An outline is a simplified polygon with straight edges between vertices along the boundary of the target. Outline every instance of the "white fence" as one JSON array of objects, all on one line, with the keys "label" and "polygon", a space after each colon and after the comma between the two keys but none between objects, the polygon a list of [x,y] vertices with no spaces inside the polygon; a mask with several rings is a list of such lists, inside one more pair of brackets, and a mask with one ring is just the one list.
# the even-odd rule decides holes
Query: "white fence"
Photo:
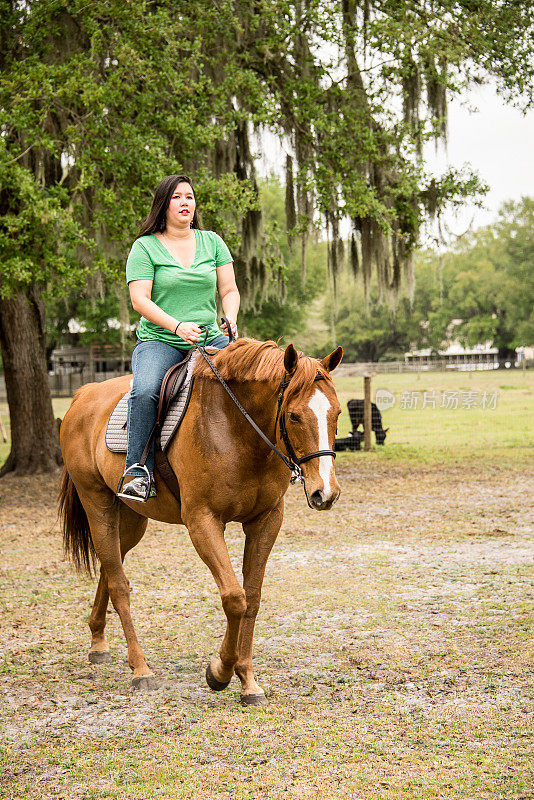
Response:
[{"label": "white fence", "polygon": [[342,363],[336,370],[336,377],[362,376],[366,374],[414,373],[431,371],[436,372],[463,371],[484,371],[497,369],[522,368],[534,368],[534,362],[530,361],[519,364],[515,364],[508,362],[463,362],[453,363],[443,360],[436,360],[422,363],[398,361],[390,362],[368,362]]}]

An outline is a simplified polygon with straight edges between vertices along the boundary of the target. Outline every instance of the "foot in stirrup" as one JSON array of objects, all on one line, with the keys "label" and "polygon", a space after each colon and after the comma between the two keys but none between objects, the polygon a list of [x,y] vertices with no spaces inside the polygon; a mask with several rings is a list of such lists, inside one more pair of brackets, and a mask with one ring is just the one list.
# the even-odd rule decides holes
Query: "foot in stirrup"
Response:
[{"label": "foot in stirrup", "polygon": [[146,502],[148,499],[156,497],[156,490],[153,482],[144,476],[136,476],[124,486],[121,490],[117,492],[117,496],[123,498],[142,502]]}]

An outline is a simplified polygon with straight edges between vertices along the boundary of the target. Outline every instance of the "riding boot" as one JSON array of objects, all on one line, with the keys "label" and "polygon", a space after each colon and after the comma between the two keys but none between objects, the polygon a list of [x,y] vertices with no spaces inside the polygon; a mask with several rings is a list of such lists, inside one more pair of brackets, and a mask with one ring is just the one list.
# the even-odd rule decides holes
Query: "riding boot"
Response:
[{"label": "riding boot", "polygon": [[136,476],[123,487],[117,494],[120,497],[141,502],[145,502],[149,499],[157,496],[155,485],[153,481],[144,476]]}]

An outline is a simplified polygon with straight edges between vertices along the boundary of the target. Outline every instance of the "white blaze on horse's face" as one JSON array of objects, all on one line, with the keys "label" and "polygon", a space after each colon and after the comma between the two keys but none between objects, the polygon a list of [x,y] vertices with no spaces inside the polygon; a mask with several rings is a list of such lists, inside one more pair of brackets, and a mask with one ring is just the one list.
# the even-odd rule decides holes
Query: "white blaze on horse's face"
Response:
[{"label": "white blaze on horse's face", "polygon": [[[325,394],[318,389],[316,389],[308,404],[309,408],[313,411],[317,418],[319,434],[318,450],[330,450],[328,435],[327,414],[332,405]],[[319,473],[324,485],[324,496],[325,500],[329,500],[331,496],[331,489],[330,485],[333,466],[333,460],[332,456],[319,456]]]}]

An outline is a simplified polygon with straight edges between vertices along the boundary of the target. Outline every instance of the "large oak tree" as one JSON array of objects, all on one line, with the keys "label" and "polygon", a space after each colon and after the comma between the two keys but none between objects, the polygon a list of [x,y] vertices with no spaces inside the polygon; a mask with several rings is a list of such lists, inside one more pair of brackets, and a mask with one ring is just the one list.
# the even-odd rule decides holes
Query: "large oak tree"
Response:
[{"label": "large oak tree", "polygon": [[[286,150],[286,211],[290,240],[300,247],[304,267],[307,237],[320,215],[329,229],[329,274],[334,283],[341,260],[349,257],[354,273],[362,275],[367,292],[374,267],[382,297],[396,293],[401,283],[411,281],[411,257],[424,216],[479,190],[477,178],[468,174],[428,175],[421,155],[425,140],[446,135],[447,98],[490,74],[510,96],[528,104],[532,89],[531,45],[533,13],[530,2],[365,0],[221,0],[211,3],[195,0],[178,6],[169,0],[96,0],[88,5],[84,0],[0,0],[0,177],[0,257],[1,261],[0,338],[12,424],[12,451],[3,472],[49,470],[60,459],[45,374],[42,290],[85,285],[98,270],[118,278],[138,221],[146,211],[153,187],[164,174],[186,170],[195,177],[206,224],[221,230],[233,248],[239,284],[246,303],[255,304],[278,279],[279,265],[264,238],[255,177],[253,133],[268,129],[282,137]],[[339,235],[341,218],[351,219],[354,231],[349,254],[344,254]]]}]

